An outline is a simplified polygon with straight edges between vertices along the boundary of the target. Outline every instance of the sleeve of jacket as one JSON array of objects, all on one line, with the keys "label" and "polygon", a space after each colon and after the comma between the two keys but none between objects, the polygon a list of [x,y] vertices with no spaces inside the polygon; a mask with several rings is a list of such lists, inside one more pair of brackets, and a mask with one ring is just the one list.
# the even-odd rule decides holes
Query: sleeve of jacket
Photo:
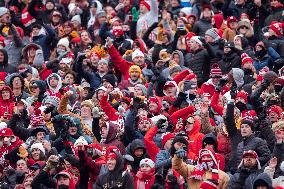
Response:
[{"label": "sleeve of jacket", "polygon": [[134,140],[137,136],[136,137],[136,132],[134,127],[135,125],[135,121],[134,121],[137,114],[137,110],[130,109],[130,111],[127,116],[125,120],[125,135],[127,139],[127,140],[129,143]]},{"label": "sleeve of jacket", "polygon": [[126,177],[125,187],[123,188],[130,189],[134,189],[134,179],[132,175],[128,172],[125,174],[127,174]]},{"label": "sleeve of jacket", "polygon": [[16,29],[13,25],[10,27],[14,42],[15,42],[15,46],[18,47],[23,47],[24,45],[17,31],[16,30]]},{"label": "sleeve of jacket", "polygon": [[267,144],[265,140],[261,139],[260,138],[260,142],[258,143],[256,151],[258,155],[260,163],[261,163],[261,166],[264,166],[270,159],[271,158],[271,154]]},{"label": "sleeve of jacket", "polygon": [[178,118],[186,117],[190,114],[194,113],[195,109],[195,107],[193,106],[188,106],[188,107],[181,109],[177,111],[171,115],[171,119],[174,124],[176,124],[178,120]]},{"label": "sleeve of jacket", "polygon": [[193,172],[194,166],[192,165],[188,165],[184,162],[183,161],[183,160],[179,158],[175,155],[174,156],[172,159],[172,165],[175,170],[182,176],[185,178],[188,178],[191,174],[192,170]]},{"label": "sleeve of jacket", "polygon": [[7,125],[8,125],[9,128],[13,131],[14,135],[19,137],[21,140],[26,141],[30,136],[30,130],[26,128],[19,126],[17,126],[17,120],[21,119],[20,118],[19,115],[15,114],[13,114],[10,120]]},{"label": "sleeve of jacket", "polygon": [[258,87],[254,93],[252,93],[252,94],[250,98],[251,98],[251,102],[253,106],[253,107],[257,114],[261,114],[259,113],[263,112],[263,110],[264,108],[262,103],[260,99],[260,95],[263,94],[261,93],[267,89],[265,87],[261,85],[259,88]]},{"label": "sleeve of jacket", "polygon": [[109,99],[107,98],[109,97],[104,95],[101,99],[100,101],[100,105],[103,111],[104,111],[111,121],[116,121],[118,118],[117,113],[116,115],[117,112],[109,103],[107,99]]},{"label": "sleeve of jacket", "polygon": [[230,138],[234,138],[233,137],[237,132],[237,131],[234,115],[234,104],[232,103],[228,103],[227,107],[226,116],[226,128]]},{"label": "sleeve of jacket", "polygon": [[176,75],[173,79],[173,81],[177,82],[176,83],[176,84],[180,84],[178,83],[181,82],[189,73],[189,69],[188,71],[187,69],[183,71]]},{"label": "sleeve of jacket", "polygon": [[47,33],[45,43],[46,44],[48,45],[52,43],[56,35],[55,31],[49,26],[47,25],[43,25],[43,26]]},{"label": "sleeve of jacket", "polygon": [[156,134],[158,130],[158,128],[157,127],[153,127],[149,129],[146,134],[144,138],[144,144],[148,154],[151,159],[155,162],[156,160],[156,156],[160,150],[159,149],[153,140],[153,139]]},{"label": "sleeve of jacket", "polygon": [[268,53],[269,55],[272,59],[274,61],[280,58],[281,58],[279,54],[279,53],[276,52],[275,49],[271,48],[273,47],[268,47]]},{"label": "sleeve of jacket", "polygon": [[211,99],[211,103],[210,105],[215,112],[216,112],[221,116],[222,116],[224,111],[224,107],[218,105],[219,95],[219,93],[217,92],[215,92]]},{"label": "sleeve of jacket", "polygon": [[276,140],[275,136],[271,127],[271,122],[269,120],[265,119],[264,120],[260,120],[259,122],[260,126],[260,138],[264,139],[267,143],[270,150],[272,152],[276,142]]},{"label": "sleeve of jacket", "polygon": [[114,64],[114,65],[123,75],[127,75],[129,67],[130,67],[130,63],[124,59],[122,57],[114,46],[113,44],[109,49],[109,53],[111,58],[111,60]]},{"label": "sleeve of jacket", "polygon": [[170,168],[172,165],[172,163],[171,158],[167,158],[164,153],[164,151],[161,151],[157,154],[156,159],[156,163],[155,165],[156,169],[159,169],[164,167],[166,169]]},{"label": "sleeve of jacket", "polygon": [[100,36],[102,40],[104,40],[108,37],[111,37],[111,34],[109,30],[108,31],[108,26],[107,22],[104,22],[101,26],[99,32],[99,36]]}]

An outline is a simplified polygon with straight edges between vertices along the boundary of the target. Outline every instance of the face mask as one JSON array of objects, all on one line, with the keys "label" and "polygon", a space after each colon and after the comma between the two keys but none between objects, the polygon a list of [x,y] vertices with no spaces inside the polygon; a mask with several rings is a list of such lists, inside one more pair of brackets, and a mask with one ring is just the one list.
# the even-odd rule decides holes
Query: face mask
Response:
[{"label": "face mask", "polygon": [[64,50],[60,49],[56,49],[56,53],[57,51],[58,55],[62,55],[64,52]]},{"label": "face mask", "polygon": [[252,70],[247,68],[242,69],[244,70],[244,74],[247,75],[248,75],[252,74]]},{"label": "face mask", "polygon": [[245,108],[247,108],[245,103],[239,102],[238,103],[237,101],[236,106],[240,111],[243,111],[247,109]]},{"label": "face mask", "polygon": [[119,37],[123,35],[124,33],[122,29],[116,29],[112,30],[112,35],[115,37]]}]

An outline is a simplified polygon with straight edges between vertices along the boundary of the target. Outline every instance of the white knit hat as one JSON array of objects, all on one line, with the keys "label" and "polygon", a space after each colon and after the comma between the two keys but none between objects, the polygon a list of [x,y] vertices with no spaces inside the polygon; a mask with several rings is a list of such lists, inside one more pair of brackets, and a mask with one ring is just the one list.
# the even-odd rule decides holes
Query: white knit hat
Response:
[{"label": "white knit hat", "polygon": [[81,136],[75,141],[74,146],[77,147],[80,143],[83,144],[84,146],[87,145],[88,145],[88,143],[84,137],[82,136]]},{"label": "white knit hat", "polygon": [[201,41],[199,36],[193,36],[190,40],[194,41],[202,46],[203,46],[203,43]]},{"label": "white knit hat", "polygon": [[31,146],[30,150],[31,148],[31,152],[33,149],[38,149],[42,152],[44,153],[42,154],[45,154],[45,150],[42,144],[43,143],[35,143]]},{"label": "white knit hat", "polygon": [[138,49],[136,49],[132,54],[132,60],[136,57],[142,56],[143,58],[144,56],[143,52]]},{"label": "white knit hat", "polygon": [[7,13],[9,13],[9,10],[8,9],[4,7],[0,7],[0,17]]},{"label": "white knit hat", "polygon": [[155,167],[155,163],[150,159],[149,158],[145,158],[140,161],[140,166],[139,164],[140,167],[144,164],[148,165],[149,167],[154,168]]},{"label": "white knit hat", "polygon": [[76,15],[72,17],[71,22],[76,21],[80,24],[81,24],[81,19],[80,15]]},{"label": "white knit hat", "polygon": [[57,47],[60,45],[64,46],[68,52],[69,50],[70,52],[69,44],[69,40],[66,38],[62,38],[62,40],[61,38],[57,44]]},{"label": "white knit hat", "polygon": [[7,128],[7,124],[4,122],[0,122],[0,129]]}]

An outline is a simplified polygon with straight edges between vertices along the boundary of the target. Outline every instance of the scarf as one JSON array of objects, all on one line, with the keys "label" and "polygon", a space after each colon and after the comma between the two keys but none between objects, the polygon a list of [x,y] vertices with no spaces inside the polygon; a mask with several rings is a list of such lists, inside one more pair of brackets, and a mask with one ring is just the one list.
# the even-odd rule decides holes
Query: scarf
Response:
[{"label": "scarf", "polygon": [[155,171],[154,167],[153,169],[151,169],[150,173],[145,173],[140,170],[137,172],[136,177],[138,178],[137,183],[137,188],[142,189],[147,189],[146,186],[147,185],[151,186],[149,185],[152,183],[150,183],[153,176],[154,176]]}]

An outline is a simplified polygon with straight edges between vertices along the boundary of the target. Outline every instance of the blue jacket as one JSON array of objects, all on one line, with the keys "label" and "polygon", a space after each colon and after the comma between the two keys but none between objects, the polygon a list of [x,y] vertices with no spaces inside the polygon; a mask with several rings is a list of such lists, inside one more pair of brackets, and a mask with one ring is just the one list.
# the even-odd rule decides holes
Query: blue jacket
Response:
[{"label": "blue jacket", "polygon": [[258,73],[263,67],[268,66],[271,70],[273,66],[273,62],[281,57],[280,56],[272,47],[269,47],[268,50],[268,54],[266,55],[261,59],[255,59],[253,63],[253,64],[255,68],[257,73]]}]

